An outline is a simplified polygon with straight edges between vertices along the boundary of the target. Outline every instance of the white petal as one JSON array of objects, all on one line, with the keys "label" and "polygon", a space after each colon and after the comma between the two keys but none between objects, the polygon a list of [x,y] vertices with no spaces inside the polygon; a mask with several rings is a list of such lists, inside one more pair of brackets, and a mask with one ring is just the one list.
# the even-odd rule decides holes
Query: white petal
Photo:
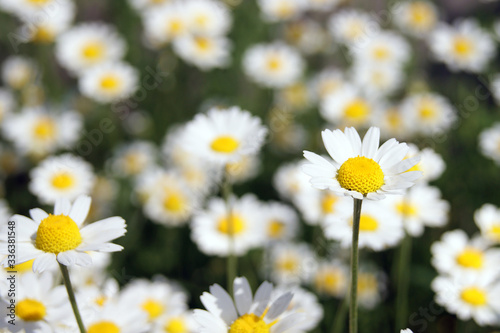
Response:
[{"label": "white petal", "polygon": [[60,198],[56,200],[54,208],[54,215],[69,215],[70,210],[71,208],[71,204],[69,200],[65,198]]},{"label": "white petal", "polygon": [[225,324],[220,318],[215,316],[209,312],[203,310],[195,309],[193,312],[193,317],[196,322],[203,328],[207,329],[212,333],[227,333],[227,327]]},{"label": "white petal", "polygon": [[57,255],[57,258],[58,262],[66,266],[80,265],[81,266],[88,266],[92,264],[92,260],[89,254],[82,252],[78,252],[74,250],[72,250],[68,251],[62,252]]},{"label": "white petal", "polygon": [[332,161],[329,161],[323,157],[319,155],[312,152],[306,151],[303,152],[305,158],[311,162],[312,163],[321,167],[322,167],[327,170],[334,170],[334,171],[338,168],[332,164],[336,162]]},{"label": "white petal", "polygon": [[254,303],[252,307],[252,312],[259,317],[263,314],[266,309],[270,299],[270,296],[273,290],[273,285],[266,281],[260,285],[255,294],[254,299]]},{"label": "white petal", "polygon": [[379,147],[380,133],[380,132],[379,128],[375,127],[370,127],[363,139],[362,147],[362,151],[361,155],[371,159],[374,159]]},{"label": "white petal", "polygon": [[39,208],[34,208],[29,211],[31,218],[38,224],[40,224],[42,220],[48,217],[48,213],[47,213],[43,210]]},{"label": "white petal", "polygon": [[216,302],[217,306],[222,310],[221,317],[225,322],[229,324],[236,320],[238,316],[232,299],[230,295],[218,284],[213,284],[215,285],[210,286],[210,293],[217,299]]},{"label": "white petal", "polygon": [[53,267],[53,265],[56,261],[56,255],[52,253],[45,253],[34,259],[33,266],[32,265],[33,272],[37,273],[41,273],[45,270],[51,267]]},{"label": "white petal", "polygon": [[69,215],[78,226],[80,226],[86,218],[90,209],[91,202],[91,198],[90,197],[85,195],[81,195],[74,202],[70,212]]},{"label": "white petal", "polygon": [[11,218],[15,223],[15,230],[18,242],[31,240],[33,235],[37,232],[38,226],[36,222],[29,218],[21,215],[16,214]]},{"label": "white petal", "polygon": [[393,138],[391,139],[390,139],[383,144],[381,145],[376,154],[374,160],[377,162],[381,161],[380,160],[386,153],[388,151],[394,147],[399,144],[397,140]]},{"label": "white petal", "polygon": [[271,332],[272,333],[282,333],[288,330],[293,327],[297,327],[297,328],[300,332],[300,323],[304,322],[307,318],[306,314],[300,313],[293,313],[280,320],[276,325],[272,327]]},{"label": "white petal", "polygon": [[352,147],[354,156],[356,156],[361,155],[362,149],[362,144],[361,139],[358,133],[355,128],[351,127],[347,127],[349,128],[345,128],[344,133],[349,141]]},{"label": "white petal", "polygon": [[103,243],[108,242],[122,236],[126,233],[126,225],[124,219],[120,217],[111,217],[109,218],[92,223],[82,228],[80,232],[85,244],[98,243]]},{"label": "white petal", "polygon": [[383,171],[384,170],[389,170],[396,164],[402,161],[405,157],[409,149],[409,147],[404,143],[400,144],[399,144],[386,152],[380,159],[379,163]]},{"label": "white petal", "polygon": [[242,315],[249,312],[251,306],[253,301],[252,296],[252,292],[249,284],[247,279],[243,277],[239,277],[234,280],[234,287],[233,285],[234,293],[234,298],[237,310],[240,315]]},{"label": "white petal", "polygon": [[118,244],[111,243],[105,242],[107,243],[95,243],[83,244],[76,249],[76,250],[81,251],[90,251],[109,252],[117,252],[123,250],[123,246],[118,245]]},{"label": "white petal", "polygon": [[270,322],[271,322],[284,312],[287,308],[291,301],[293,297],[293,295],[291,292],[287,292],[274,301],[270,307],[265,317]]},{"label": "white petal", "polygon": [[413,156],[413,157],[406,159],[405,159],[400,162],[396,164],[391,168],[388,171],[392,173],[399,173],[404,172],[410,169],[417,164],[420,160],[420,156]]},{"label": "white petal", "polygon": [[354,157],[353,149],[350,142],[342,131],[336,130],[332,132],[328,130],[324,130],[322,133],[322,137],[325,147],[332,158],[336,162],[341,165],[349,158]]}]

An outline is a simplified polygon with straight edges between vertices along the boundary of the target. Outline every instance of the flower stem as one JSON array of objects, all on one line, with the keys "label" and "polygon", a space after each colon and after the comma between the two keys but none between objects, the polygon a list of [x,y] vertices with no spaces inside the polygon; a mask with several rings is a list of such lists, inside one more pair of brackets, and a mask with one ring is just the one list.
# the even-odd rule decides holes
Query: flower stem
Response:
[{"label": "flower stem", "polygon": [[61,271],[62,273],[63,279],[68,295],[74,314],[80,331],[82,333],[86,333],[86,331],[79,311],[76,300],[72,285],[70,279],[68,270],[66,266],[61,264],[62,263],[58,263]]},{"label": "flower stem", "polygon": [[361,213],[362,203],[362,199],[354,199],[353,220],[353,233],[352,237],[351,258],[351,274],[350,297],[349,325],[349,333],[357,333],[358,327],[357,297],[358,273],[358,267],[359,255],[358,250],[359,230]]},{"label": "flower stem", "polygon": [[410,235],[407,234],[406,233],[399,250],[397,282],[396,309],[396,329],[401,329],[407,327],[408,311],[408,301],[409,279],[409,274],[410,270],[408,265],[411,259],[412,240]]},{"label": "flower stem", "polygon": [[233,292],[233,282],[236,276],[237,272],[237,258],[235,254],[234,247],[234,227],[232,210],[231,203],[232,186],[228,172],[226,166],[226,172],[223,183],[222,192],[226,207],[227,221],[228,225],[229,247],[229,252],[226,264],[227,289],[232,296]]}]

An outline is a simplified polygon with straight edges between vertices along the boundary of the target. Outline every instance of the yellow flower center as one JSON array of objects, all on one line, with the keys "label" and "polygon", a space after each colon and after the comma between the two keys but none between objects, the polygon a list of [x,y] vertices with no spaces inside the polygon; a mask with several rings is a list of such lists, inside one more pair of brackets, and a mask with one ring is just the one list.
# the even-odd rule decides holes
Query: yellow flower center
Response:
[{"label": "yellow flower center", "polygon": [[187,332],[187,328],[185,323],[183,319],[181,318],[174,317],[168,321],[164,327],[164,331],[168,333],[183,333]]},{"label": "yellow flower center", "polygon": [[103,57],[105,48],[100,42],[89,42],[88,44],[83,47],[82,52],[83,57],[91,61],[97,61],[101,59]]},{"label": "yellow flower center", "polygon": [[111,74],[107,74],[102,77],[100,81],[100,85],[102,89],[107,90],[115,90],[119,88],[121,84],[119,78],[115,75]]},{"label": "yellow flower center", "polygon": [[244,314],[244,315],[235,320],[231,325],[228,333],[270,333],[270,329],[273,324],[266,324],[264,320],[254,314]]},{"label": "yellow flower center", "polygon": [[462,300],[474,306],[482,306],[486,304],[487,302],[487,297],[486,293],[482,289],[474,287],[470,287],[465,289],[461,292],[461,296]]},{"label": "yellow flower center", "polygon": [[396,209],[398,213],[406,217],[416,216],[417,214],[417,208],[416,206],[411,204],[412,203],[405,202],[401,202],[396,205]]},{"label": "yellow flower center", "polygon": [[284,0],[286,1],[281,1],[276,9],[276,13],[279,18],[286,18],[292,15],[293,13],[293,9],[287,1],[289,0]]},{"label": "yellow flower center", "polygon": [[222,233],[229,235],[231,234],[234,235],[240,234],[242,232],[246,229],[245,221],[239,216],[234,214],[232,214],[229,220],[226,216],[222,218],[218,221],[217,229]]},{"label": "yellow flower center", "polygon": [[213,150],[220,153],[226,153],[228,154],[233,152],[239,147],[239,143],[236,139],[231,136],[220,136],[213,140],[210,147]]},{"label": "yellow flower center", "polygon": [[497,241],[500,241],[500,225],[494,225],[496,226],[492,226],[489,230],[488,233],[490,236],[492,238]]},{"label": "yellow flower center", "polygon": [[456,260],[458,264],[466,268],[480,269],[483,265],[483,253],[479,250],[472,248],[467,248],[461,253],[457,256]]},{"label": "yellow flower center", "polygon": [[74,178],[72,174],[63,171],[63,172],[56,173],[52,178],[51,182],[53,187],[54,187],[60,190],[68,189],[74,185]]},{"label": "yellow flower center", "polygon": [[432,105],[428,104],[424,104],[419,110],[419,114],[422,119],[425,120],[431,120],[435,118],[437,114],[436,110]]},{"label": "yellow flower center", "polygon": [[315,283],[316,287],[319,291],[324,292],[331,294],[335,294],[339,292],[339,288],[342,284],[343,280],[342,274],[338,271],[331,269],[322,272],[317,275],[315,279]]},{"label": "yellow flower center", "polygon": [[46,4],[51,0],[28,0],[29,3],[36,5],[42,5]]},{"label": "yellow flower center", "polygon": [[288,86],[283,92],[283,95],[287,103],[291,104],[293,106],[300,107],[306,105],[308,100],[308,94],[307,87],[302,83],[292,84],[289,88]]},{"label": "yellow flower center", "polygon": [[387,124],[391,129],[395,130],[399,129],[402,126],[403,120],[397,109],[392,109],[388,111],[387,110],[386,119]]},{"label": "yellow flower center", "polygon": [[112,322],[108,321],[101,321],[95,323],[91,325],[87,328],[87,333],[120,333],[120,329],[117,325]]},{"label": "yellow flower center", "polygon": [[182,20],[177,18],[178,19],[173,19],[171,20],[169,25],[169,29],[172,35],[176,36],[180,34],[184,29],[184,25]]},{"label": "yellow flower center", "polygon": [[365,294],[377,292],[378,288],[378,282],[376,276],[370,273],[361,273],[358,278],[358,291],[360,295]]},{"label": "yellow flower center", "polygon": [[415,2],[410,4],[411,21],[414,25],[419,26],[426,28],[432,25],[434,21],[434,14],[431,8],[426,3],[422,2]]},{"label": "yellow flower center", "polygon": [[298,269],[299,265],[297,258],[296,258],[292,256],[285,256],[285,257],[278,260],[277,265],[278,269],[282,271],[289,272],[294,272]]},{"label": "yellow flower center", "polygon": [[36,30],[33,35],[33,40],[40,43],[49,43],[53,41],[55,36],[54,31],[47,27],[39,26],[37,28],[36,26]]},{"label": "yellow flower center", "polygon": [[169,193],[163,202],[164,208],[169,211],[177,213],[183,211],[185,206],[185,202],[184,197],[177,193]]},{"label": "yellow flower center", "polygon": [[196,16],[194,20],[196,24],[200,27],[205,27],[209,21],[209,17],[208,16],[203,14],[200,14]]},{"label": "yellow flower center", "polygon": [[334,212],[334,206],[338,199],[335,195],[328,193],[322,197],[321,202],[321,207],[323,214],[330,214]]},{"label": "yellow flower center", "polygon": [[164,311],[164,307],[159,301],[150,298],[146,300],[146,301],[142,303],[142,309],[148,313],[149,319],[150,320],[152,320],[160,316]]},{"label": "yellow flower center", "polygon": [[278,56],[276,55],[272,55],[274,56],[270,56],[267,60],[267,68],[271,71],[278,71],[282,69],[283,63],[282,59]]},{"label": "yellow flower center", "polygon": [[96,304],[101,307],[107,302],[108,299],[109,298],[103,295],[102,295],[98,297],[94,300],[95,304]]},{"label": "yellow flower center", "polygon": [[[18,272],[18,273],[22,273],[27,272],[32,270],[32,266],[34,261],[34,259],[27,261],[14,266],[15,267],[11,270]],[[8,269],[7,267],[6,269]]]},{"label": "yellow flower center", "polygon": [[376,219],[369,215],[363,214],[360,217],[360,225],[359,227],[360,231],[365,231],[369,232],[372,231],[376,231],[378,228],[379,224]]},{"label": "yellow flower center", "polygon": [[467,38],[462,36],[459,36],[455,38],[453,46],[455,52],[458,56],[465,57],[471,54],[473,50],[473,44],[471,40]]},{"label": "yellow flower center", "polygon": [[357,156],[359,157],[350,158],[342,164],[337,174],[337,179],[341,187],[350,191],[355,191],[365,195],[369,193],[374,192],[381,188],[384,183],[384,175],[380,165],[371,159],[363,156]]},{"label": "yellow flower center", "polygon": [[199,51],[204,52],[206,52],[212,49],[212,42],[209,38],[203,37],[196,37],[195,39],[195,43]]},{"label": "yellow flower center", "polygon": [[52,119],[44,117],[45,118],[42,118],[35,124],[34,129],[34,134],[37,139],[45,140],[54,137],[56,132],[56,127],[55,123]]},{"label": "yellow flower center", "polygon": [[40,302],[36,300],[32,299],[25,299],[17,303],[15,310],[16,315],[20,318],[25,321],[39,321],[43,319],[46,314],[46,309],[44,305]]},{"label": "yellow flower center", "polygon": [[344,110],[344,116],[348,119],[355,121],[362,121],[366,119],[370,112],[370,108],[368,104],[363,100],[359,98],[355,99],[346,106]]},{"label": "yellow flower center", "polygon": [[389,50],[385,47],[383,46],[378,46],[373,49],[373,55],[376,60],[385,60],[389,58],[390,54]]},{"label": "yellow flower center", "polygon": [[283,222],[276,220],[274,220],[270,222],[268,226],[268,233],[269,237],[274,238],[278,238],[282,236],[285,230],[285,225]]},{"label": "yellow flower center", "polygon": [[49,214],[49,216],[41,221],[37,231],[35,243],[36,248],[45,252],[54,253],[56,254],[74,249],[80,245],[82,241],[80,231],[76,223],[69,217],[65,215],[55,215]]}]

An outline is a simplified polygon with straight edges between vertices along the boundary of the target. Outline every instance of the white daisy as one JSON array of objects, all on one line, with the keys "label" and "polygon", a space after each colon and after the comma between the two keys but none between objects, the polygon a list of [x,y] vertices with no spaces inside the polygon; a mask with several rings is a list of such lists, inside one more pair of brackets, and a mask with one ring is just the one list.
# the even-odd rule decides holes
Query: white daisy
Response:
[{"label": "white daisy", "polygon": [[385,296],[387,287],[387,278],[383,272],[377,268],[370,266],[360,266],[358,274],[358,302],[359,306],[368,309],[372,309],[376,306],[382,301]]},{"label": "white daisy", "polygon": [[194,311],[194,317],[200,326],[200,332],[209,333],[248,332],[258,332],[283,333],[294,327],[299,328],[306,319],[302,314],[296,312],[283,316],[293,297],[292,293],[288,292],[281,295],[271,302],[271,295],[273,291],[273,287],[271,283],[267,282],[262,283],[253,296],[249,283],[246,279],[241,277],[234,280],[234,293],[233,298],[220,286],[215,284],[210,287],[210,293],[204,292],[200,298],[203,304],[208,311],[196,309]]},{"label": "white daisy", "polygon": [[453,276],[480,275],[486,275],[491,274],[498,276],[500,272],[498,269],[498,262],[500,259],[500,249],[489,248],[489,242],[480,237],[475,237],[471,241],[463,230],[457,229],[458,230],[449,231],[443,234],[441,241],[436,242],[431,246],[432,262],[433,266],[442,274],[448,274]]},{"label": "white daisy", "polygon": [[412,128],[407,123],[404,119],[403,115],[398,105],[389,104],[385,103],[381,103],[378,108],[374,110],[374,114],[372,118],[373,125],[379,127],[381,130],[381,134],[382,138],[386,139],[394,137],[399,140],[411,138],[414,133]]},{"label": "white daisy", "polygon": [[[359,248],[368,248],[377,251],[381,251],[398,244],[402,239],[404,235],[402,221],[394,212],[379,204],[367,200],[363,205],[363,207],[360,218],[359,231]],[[336,213],[326,217],[323,227],[327,238],[339,241],[342,247],[347,248],[351,246],[353,230],[352,225],[352,201],[343,201]]]},{"label": "white daisy", "polygon": [[37,75],[38,70],[37,66],[34,61],[28,58],[20,56],[11,56],[4,61],[2,65],[2,76],[3,82],[15,90],[19,90],[32,83]]},{"label": "white daisy", "polygon": [[207,114],[197,114],[191,122],[187,124],[181,136],[183,137],[182,144],[185,150],[197,155],[201,159],[220,165],[236,161],[244,155],[256,154],[260,148],[262,144],[267,131],[259,118],[253,116],[248,112],[235,106],[227,109],[221,109],[213,108],[209,110]]},{"label": "white daisy", "polygon": [[491,159],[498,165],[500,165],[500,123],[494,123],[491,127],[482,131],[479,136],[479,147],[482,154],[486,157]]},{"label": "white daisy", "polygon": [[184,3],[179,1],[168,1],[161,5],[152,7],[144,12],[143,15],[144,32],[147,39],[155,45],[162,45],[188,33],[187,26],[187,20]]},{"label": "white daisy", "polygon": [[349,274],[347,266],[337,260],[333,261],[329,260],[320,262],[314,274],[312,281],[314,289],[320,294],[331,296],[338,298],[342,298],[345,296],[348,289],[349,279]]},{"label": "white daisy", "polygon": [[251,179],[255,177],[259,173],[261,165],[259,157],[256,155],[243,155],[240,159],[233,162],[228,163],[225,168],[226,175],[230,180],[232,184],[242,183]]},{"label": "white daisy", "polygon": [[185,35],[174,40],[173,45],[174,50],[178,56],[188,63],[192,64],[205,71],[215,68],[221,68],[227,66],[230,61],[230,53],[232,46],[230,40],[224,37],[215,36],[211,36]]},{"label": "white daisy", "polygon": [[396,25],[405,32],[411,35],[419,37],[423,37],[434,29],[438,21],[438,9],[431,1],[405,1],[396,3],[392,11],[394,13],[393,17]]},{"label": "white daisy", "polygon": [[431,50],[437,60],[444,62],[452,71],[456,71],[460,70],[478,73],[483,71],[496,52],[494,41],[490,35],[480,27],[477,21],[473,19],[466,19],[455,23],[453,27],[443,24],[438,25],[430,35],[428,42]]},{"label": "white daisy", "polygon": [[197,333],[198,325],[194,319],[193,312],[191,311],[174,311],[173,313],[163,317],[159,319],[152,329],[151,333]]},{"label": "white daisy", "polygon": [[308,55],[318,53],[326,48],[328,44],[328,35],[320,23],[310,19],[306,19],[298,21],[292,22],[284,27],[285,40],[305,54]]},{"label": "white daisy", "polygon": [[137,90],[139,82],[139,72],[133,67],[125,62],[109,62],[94,66],[83,73],[79,80],[79,87],[80,91],[83,95],[103,104],[115,102],[128,98]]},{"label": "white daisy", "polygon": [[334,193],[328,190],[320,190],[310,187],[310,184],[308,183],[309,188],[295,195],[292,201],[299,211],[307,224],[312,225],[322,225],[326,217],[337,212],[338,206],[342,201],[351,201],[346,197],[340,197]]},{"label": "white daisy", "polygon": [[213,198],[208,201],[206,210],[200,212],[194,216],[191,226],[191,237],[201,251],[208,255],[226,256],[232,253],[239,256],[244,254],[250,249],[262,245],[265,240],[265,234],[264,219],[262,205],[254,195],[248,194],[238,199],[232,196],[230,200],[231,211],[231,215],[229,219],[225,202],[221,199],[217,198]]},{"label": "white daisy", "polygon": [[372,35],[377,33],[380,29],[378,22],[367,13],[361,11],[350,9],[345,9],[331,16],[328,22],[328,29],[336,42],[344,43],[350,45],[356,43],[360,43],[369,39]]},{"label": "white daisy", "polygon": [[212,0],[190,0],[185,3],[184,10],[186,17],[186,22],[188,31],[195,35],[212,36],[220,36],[226,34],[229,30],[231,26],[231,18],[229,10],[224,2]]},{"label": "white daisy", "polygon": [[2,88],[0,88],[0,123],[10,114],[12,113],[16,106],[16,102],[13,93],[9,90]]},{"label": "white daisy", "polygon": [[282,88],[296,82],[301,76],[305,66],[304,61],[295,49],[281,42],[275,42],[268,44],[257,44],[248,49],[243,56],[243,69],[246,75],[256,83],[269,88]]},{"label": "white daisy", "polygon": [[361,88],[361,90],[365,92],[367,96],[373,99],[379,98],[390,95],[400,88],[404,78],[402,70],[400,67],[392,64],[386,65],[374,65],[363,61],[361,62],[356,62],[352,68],[352,82],[357,86]]},{"label": "white daisy", "polygon": [[333,68],[326,68],[315,75],[312,79],[310,83],[311,89],[313,93],[313,97],[318,101],[322,101],[322,100],[342,87],[347,80],[344,75],[340,70]]},{"label": "white daisy", "polygon": [[153,143],[146,141],[136,141],[120,146],[116,150],[112,159],[110,162],[111,172],[122,177],[135,176],[148,169],[153,166],[157,155],[156,149]]},{"label": "white daisy", "polygon": [[388,31],[379,31],[376,33],[371,33],[370,38],[358,40],[350,45],[350,51],[353,55],[355,63],[372,64],[376,66],[381,65],[402,66],[409,58],[411,49],[405,39],[396,33]]},{"label": "white daisy", "polygon": [[[31,219],[20,215],[15,215],[11,218],[18,225],[22,224],[22,228],[18,228],[17,242],[20,255],[15,260],[19,263],[34,259],[33,272],[42,272],[56,261],[65,266],[87,266],[92,264],[91,256],[86,252],[92,251],[113,252],[122,250],[122,247],[109,242],[124,235],[126,231],[125,221],[120,217],[112,217],[83,226],[84,221],[90,208],[91,198],[87,196],[79,196],[72,205],[68,199],[58,199],[54,207],[54,214],[49,214],[39,208],[30,210]],[[8,254],[6,241],[2,241],[2,253]],[[1,240],[7,240],[7,235],[3,234]],[[1,264],[5,266],[8,260],[4,260]]]},{"label": "white daisy", "polygon": [[111,253],[105,252],[97,252],[93,251],[88,253],[90,255],[92,262],[92,266],[89,267],[75,266],[69,272],[72,285],[74,289],[82,294],[91,287],[101,289],[105,292],[108,287],[111,292],[117,293],[118,289],[118,284],[114,279],[110,279],[107,271],[106,270],[111,262]]},{"label": "white daisy", "polygon": [[474,212],[474,220],[481,232],[481,235],[486,239],[495,243],[500,243],[500,209],[492,204],[484,204],[483,206]]},{"label": "white daisy", "polygon": [[258,4],[261,11],[262,16],[266,21],[271,22],[275,22],[289,20],[298,17],[302,12],[306,10],[307,6],[307,0],[258,0]]},{"label": "white daisy", "polygon": [[273,177],[273,185],[281,197],[285,199],[291,200],[297,195],[302,192],[310,189],[309,177],[300,170],[305,162],[299,161],[295,162],[291,162],[287,163],[281,165],[275,173]]},{"label": "white daisy", "polygon": [[439,178],[445,170],[446,166],[443,158],[432,149],[428,147],[423,149],[420,152],[417,146],[413,144],[409,144],[410,149],[407,156],[410,157],[417,155],[420,157],[420,162],[408,171],[413,171],[417,170],[422,172],[422,177],[417,181],[420,183],[427,183],[435,180]]},{"label": "white daisy", "polygon": [[[284,122],[288,121],[284,119],[283,114],[284,110],[293,110],[302,111],[310,106],[311,98],[312,100],[311,92],[308,86],[303,82],[299,81],[295,83],[280,90],[275,93],[275,103],[279,106],[271,111],[270,115],[271,121],[273,118],[273,111],[277,113],[276,121],[284,123],[283,125],[288,125]],[[277,118],[281,115],[281,119]],[[292,117],[290,114],[290,118]]]},{"label": "white daisy", "polygon": [[299,222],[298,217],[294,210],[289,206],[278,202],[267,202],[264,207],[265,211],[265,224],[266,234],[270,242],[274,242],[279,241],[293,239],[297,234],[299,226]]},{"label": "white daisy", "polygon": [[269,254],[264,258],[266,263],[263,268],[268,275],[271,271],[271,280],[278,284],[295,285],[309,281],[312,277],[316,268],[315,254],[309,244],[303,243],[295,243],[284,242],[275,244],[269,249]]},{"label": "white daisy", "polygon": [[341,3],[341,1],[339,0],[307,0],[308,4],[308,9],[311,10],[321,12],[327,12],[329,11]]},{"label": "white daisy", "polygon": [[49,204],[55,203],[57,199],[65,198],[63,199],[74,200],[78,196],[82,194],[89,194],[94,184],[94,176],[91,165],[79,157],[69,154],[50,157],[41,162],[37,167],[31,170],[30,177],[29,190],[36,195],[41,202]]},{"label": "white daisy", "polygon": [[415,171],[405,172],[419,162],[419,157],[404,159],[409,147],[404,143],[400,143],[394,139],[389,140],[379,147],[380,130],[375,127],[369,129],[362,142],[356,130],[352,128],[345,128],[345,132],[338,130],[333,131],[323,130],[322,135],[324,144],[332,160],[328,160],[312,152],[304,151],[304,157],[311,163],[304,165],[303,169],[305,173],[312,177],[310,181],[313,187],[320,189],[329,189],[339,195],[348,195],[358,199],[380,200],[384,198],[386,194],[401,194],[403,189],[411,187],[416,179],[421,176],[421,172]]},{"label": "white daisy", "polygon": [[85,74],[86,70],[96,65],[108,62],[114,62],[122,58],[125,52],[126,47],[125,43],[114,27],[103,23],[84,23],[76,26],[62,34],[57,38],[55,51],[57,59],[63,67],[76,74]]}]

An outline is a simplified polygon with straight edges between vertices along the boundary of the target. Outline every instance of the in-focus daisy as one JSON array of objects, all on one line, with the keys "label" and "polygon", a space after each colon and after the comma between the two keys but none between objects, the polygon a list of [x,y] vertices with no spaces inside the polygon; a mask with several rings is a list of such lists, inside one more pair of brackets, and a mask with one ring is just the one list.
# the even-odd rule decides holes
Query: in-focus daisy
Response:
[{"label": "in-focus daisy", "polygon": [[367,13],[361,11],[350,9],[346,9],[335,14],[328,20],[328,29],[334,38],[335,42],[345,43],[349,45],[355,43],[359,43],[364,40],[364,41],[369,40],[372,34],[378,33],[380,28],[376,20]]},{"label": "in-focus daisy", "polygon": [[495,243],[500,243],[500,209],[492,204],[484,204],[483,206],[474,212],[474,220],[481,232],[481,235],[486,239],[491,241]]},{"label": "in-focus daisy", "polygon": [[283,242],[281,243],[277,243],[271,247],[269,254],[265,259],[267,263],[264,268],[266,269],[266,275],[270,270],[272,281],[278,284],[296,285],[310,280],[315,270],[316,265],[315,254],[309,245],[305,243],[293,243]]},{"label": "in-focus daisy", "polygon": [[291,85],[297,81],[301,76],[305,66],[304,62],[299,53],[293,48],[281,42],[275,42],[270,44],[258,44],[253,46],[244,53],[243,60],[243,69],[246,75],[255,82],[265,87],[272,88],[282,88]]},{"label": "in-focus daisy", "polygon": [[15,90],[19,90],[22,89],[29,84],[33,82],[37,74],[38,69],[34,61],[28,58],[20,56],[11,56],[4,61],[2,65],[2,76],[3,82]]},{"label": "in-focus daisy", "polygon": [[175,39],[173,44],[174,50],[177,54],[180,57],[185,61],[196,66],[202,70],[209,70],[215,68],[221,68],[227,66],[230,61],[231,42],[225,37],[202,35],[204,36],[192,35],[186,35],[186,36]]},{"label": "in-focus daisy", "polygon": [[[17,240],[20,254],[16,259],[17,264],[34,259],[33,271],[42,272],[56,261],[65,266],[87,266],[92,264],[91,256],[86,252],[92,251],[113,252],[122,250],[121,246],[109,242],[126,234],[125,221],[120,217],[112,217],[83,226],[84,221],[90,208],[91,198],[87,196],[79,196],[72,205],[68,199],[58,199],[54,207],[54,214],[49,214],[39,208],[30,210],[31,219],[20,215],[15,215],[11,218],[20,227]],[[6,242],[3,242],[2,253],[7,254]],[[8,236],[4,234],[1,240],[6,240]],[[8,261],[4,260],[1,265],[6,265]]]},{"label": "in-focus daisy", "polygon": [[498,165],[500,165],[500,123],[494,123],[492,127],[489,128],[482,131],[479,136],[479,147],[481,152],[484,156],[493,160]]},{"label": "in-focus daisy", "polygon": [[200,298],[203,304],[208,311],[195,309],[194,314],[195,320],[200,324],[200,331],[208,333],[249,332],[257,332],[284,333],[293,328],[300,329],[305,320],[305,316],[298,312],[293,312],[285,316],[283,315],[294,296],[289,292],[283,294],[271,301],[271,295],[273,291],[273,287],[271,283],[267,282],[262,283],[253,296],[249,283],[246,278],[242,277],[234,279],[234,293],[232,298],[221,286],[215,284],[210,287],[210,293],[204,292]]},{"label": "in-focus daisy", "polygon": [[70,154],[50,157],[41,162],[37,167],[31,170],[30,175],[31,180],[29,184],[29,190],[38,197],[41,202],[49,204],[55,203],[57,199],[63,198],[69,200],[74,200],[78,196],[82,194],[89,194],[94,184],[94,176],[91,165],[81,158]]},{"label": "in-focus daisy", "polygon": [[136,91],[139,82],[139,74],[137,70],[129,64],[122,62],[109,62],[92,67],[83,73],[79,80],[79,89],[82,94],[100,103],[110,103],[122,100],[128,98]]},{"label": "in-focus daisy", "polygon": [[149,169],[153,166],[157,154],[155,146],[151,142],[145,141],[134,141],[134,142],[121,146],[117,148],[113,158],[110,162],[111,172],[123,177],[136,176],[144,171],[144,170]]},{"label": "in-focus daisy", "polygon": [[437,23],[438,21],[438,11],[436,6],[430,1],[405,1],[405,2],[397,2],[392,11],[394,13],[393,17],[397,26],[405,32],[418,37],[422,37],[431,32]]},{"label": "in-focus daisy", "polygon": [[348,290],[348,280],[349,276],[347,267],[339,261],[324,261],[319,263],[312,280],[314,288],[318,293],[339,298],[343,298]]},{"label": "in-focus daisy", "polygon": [[258,0],[258,4],[264,19],[269,22],[273,22],[289,20],[298,17],[306,8],[307,4],[307,0]]},{"label": "in-focus daisy", "polygon": [[194,120],[187,124],[182,134],[180,134],[183,138],[183,147],[188,151],[207,161],[220,165],[222,165],[239,160],[244,155],[256,154],[263,143],[264,138],[267,131],[259,118],[253,116],[248,112],[235,106],[227,109],[221,109],[213,108],[209,110],[207,114],[199,114],[195,116]]},{"label": "in-focus daisy", "polygon": [[305,173],[312,177],[310,181],[313,187],[320,189],[329,189],[339,195],[348,195],[358,199],[380,200],[384,198],[386,194],[401,194],[402,190],[412,186],[415,180],[419,178],[421,173],[417,171],[406,171],[420,161],[418,157],[404,159],[409,147],[404,143],[400,143],[394,139],[389,140],[379,147],[380,130],[374,126],[370,128],[362,141],[356,130],[352,128],[345,128],[345,132],[339,130],[331,131],[325,129],[322,133],[323,141],[328,152],[332,159],[328,160],[312,152],[304,151],[305,158],[312,163],[304,165],[303,169]]},{"label": "in-focus daisy", "polygon": [[493,57],[495,53],[495,43],[491,36],[479,26],[478,22],[472,19],[467,19],[455,23],[453,27],[443,24],[437,26],[431,34],[428,41],[430,48],[434,55],[438,60],[443,62],[453,71],[461,70],[478,73],[484,70],[488,63]]},{"label": "in-focus daisy", "polygon": [[293,239],[297,234],[299,224],[298,217],[294,210],[290,206],[277,202],[267,202],[265,205],[265,215],[266,233],[269,241],[273,242]]},{"label": "in-focus daisy", "polygon": [[226,34],[231,26],[231,18],[229,10],[224,2],[213,0],[192,0],[185,3],[184,10],[186,17],[187,30],[193,35],[214,36],[220,36]]}]

